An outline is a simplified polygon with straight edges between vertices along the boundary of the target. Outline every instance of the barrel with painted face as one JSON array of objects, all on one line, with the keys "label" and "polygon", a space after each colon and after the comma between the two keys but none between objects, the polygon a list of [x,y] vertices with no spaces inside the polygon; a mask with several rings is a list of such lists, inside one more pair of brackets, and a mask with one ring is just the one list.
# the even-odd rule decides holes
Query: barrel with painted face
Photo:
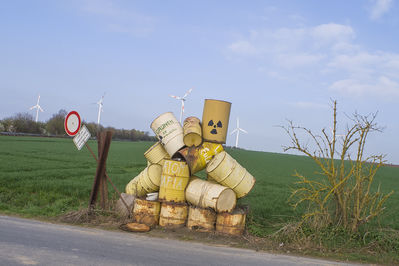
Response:
[{"label": "barrel with painted face", "polygon": [[224,151],[215,156],[209,163],[206,169],[208,176],[220,184],[228,187],[234,190],[238,198],[243,197],[248,194],[253,187],[255,183],[255,178],[243,167],[234,159]]},{"label": "barrel with painted face", "polygon": [[196,117],[187,117],[184,121],[183,125],[183,129],[184,135],[183,140],[186,146],[190,147],[191,146],[199,146],[202,142],[202,131],[200,123],[200,120]]},{"label": "barrel with painted face", "polygon": [[163,114],[158,117],[152,122],[151,127],[157,137],[162,144],[171,158],[180,148],[184,147],[183,136],[183,129],[181,125],[171,111]]},{"label": "barrel with painted face", "polygon": [[165,160],[162,170],[161,180],[159,192],[159,200],[169,202],[181,203],[185,202],[185,189],[188,183],[190,174],[188,166],[186,162],[173,160]]},{"label": "barrel with painted face", "polygon": [[164,159],[170,159],[170,157],[168,153],[167,153],[165,149],[160,142],[157,142],[149,148],[144,154],[145,158],[147,159],[149,163],[154,164],[158,164],[162,166],[164,162]]},{"label": "barrel with painted face", "polygon": [[229,102],[218,100],[206,99],[204,105],[202,121],[202,133],[204,141],[206,141],[224,144],[226,143],[227,132],[228,128],[229,120],[230,115],[231,103]]},{"label": "barrel with painted face", "polygon": [[203,142],[203,144],[197,147],[191,146],[193,147],[186,147],[178,152],[183,156],[187,163],[189,167],[191,175],[192,175],[206,168],[206,166],[215,155],[223,151],[223,146],[220,144],[207,142]]}]

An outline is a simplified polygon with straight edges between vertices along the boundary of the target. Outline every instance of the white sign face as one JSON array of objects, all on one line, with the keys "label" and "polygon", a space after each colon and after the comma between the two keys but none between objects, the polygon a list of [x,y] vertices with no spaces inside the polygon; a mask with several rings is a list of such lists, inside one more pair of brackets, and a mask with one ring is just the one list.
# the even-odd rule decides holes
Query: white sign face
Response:
[{"label": "white sign face", "polygon": [[89,139],[90,139],[91,135],[89,131],[85,125],[83,125],[79,132],[77,134],[73,139],[73,141],[76,146],[78,150],[82,150],[81,149],[86,143]]},{"label": "white sign face", "polygon": [[80,116],[76,111],[72,111],[67,114],[67,115],[64,122],[64,126],[66,133],[70,136],[75,136],[78,132],[80,130],[81,122]]}]

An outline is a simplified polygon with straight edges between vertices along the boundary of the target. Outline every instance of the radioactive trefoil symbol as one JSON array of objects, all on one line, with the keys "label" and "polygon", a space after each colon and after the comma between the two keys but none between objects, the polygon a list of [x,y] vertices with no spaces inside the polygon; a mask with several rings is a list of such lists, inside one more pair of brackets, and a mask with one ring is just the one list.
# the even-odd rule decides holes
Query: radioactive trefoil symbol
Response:
[{"label": "radioactive trefoil symbol", "polygon": [[214,120],[210,120],[208,124],[208,126],[214,127],[213,128],[210,133],[213,134],[217,134],[217,128],[222,128],[222,122],[220,121],[218,121],[216,125],[213,121]]}]

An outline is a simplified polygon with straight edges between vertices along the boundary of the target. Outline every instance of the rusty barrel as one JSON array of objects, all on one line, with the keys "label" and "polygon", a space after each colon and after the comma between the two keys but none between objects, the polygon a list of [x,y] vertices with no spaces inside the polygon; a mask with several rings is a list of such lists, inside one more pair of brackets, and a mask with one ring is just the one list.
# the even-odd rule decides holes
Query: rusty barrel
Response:
[{"label": "rusty barrel", "polygon": [[157,142],[149,148],[144,154],[145,158],[147,159],[150,164],[158,164],[162,166],[164,161],[164,159],[170,159],[170,157],[168,153],[167,153],[165,149],[160,142]]},{"label": "rusty barrel", "polygon": [[167,152],[171,158],[180,148],[184,147],[183,136],[183,129],[181,125],[171,111],[163,114],[158,117],[152,122],[151,127],[157,137],[164,147]]},{"label": "rusty barrel", "polygon": [[183,125],[183,134],[184,132],[183,140],[185,145],[189,147],[192,146],[199,146],[202,142],[202,130],[199,118],[195,117],[191,116],[193,117],[188,117],[184,120]]},{"label": "rusty barrel", "polygon": [[221,233],[233,235],[242,235],[244,231],[245,227],[245,222],[246,218],[247,210],[243,208],[236,208],[233,212],[229,213],[219,213],[217,214],[216,223],[216,231]]},{"label": "rusty barrel", "polygon": [[229,212],[233,210],[236,204],[236,195],[233,190],[227,187],[211,182],[192,177],[186,189],[186,200],[190,203],[196,206],[204,208],[211,208],[218,212]]},{"label": "rusty barrel", "polygon": [[167,202],[161,202],[161,207],[159,223],[160,226],[170,228],[176,228],[185,226],[187,218],[188,212],[188,208],[187,204],[178,204]]},{"label": "rusty barrel", "polygon": [[212,209],[195,207],[196,206],[190,206],[189,209],[188,217],[187,222],[187,227],[192,230],[195,230],[203,232],[210,232],[215,230],[216,214]]},{"label": "rusty barrel", "polygon": [[151,227],[158,225],[159,221],[160,207],[160,202],[156,201],[150,201],[142,199],[137,199],[135,200],[133,212],[133,217],[136,222],[145,224]]},{"label": "rusty barrel", "polygon": [[208,164],[206,170],[208,175],[214,180],[224,186],[226,186],[234,190],[238,198],[245,197],[253,187],[255,183],[255,178],[243,167],[234,159],[224,151],[215,156]]},{"label": "rusty barrel", "polygon": [[203,142],[200,146],[196,147],[192,146],[193,147],[187,147],[179,151],[179,154],[183,156],[187,163],[189,167],[191,175],[192,175],[206,168],[207,165],[214,156],[224,150],[222,145],[220,144],[208,142]]},{"label": "rusty barrel", "polygon": [[165,160],[162,169],[161,181],[159,191],[159,200],[162,201],[173,202],[180,203],[185,202],[185,189],[188,183],[190,174],[189,173],[189,169],[186,162],[173,160]]},{"label": "rusty barrel", "polygon": [[229,102],[218,100],[209,99],[205,99],[203,111],[202,122],[202,133],[204,141],[214,142],[224,144],[226,143],[227,132],[228,128],[229,119],[230,115],[231,103]]}]

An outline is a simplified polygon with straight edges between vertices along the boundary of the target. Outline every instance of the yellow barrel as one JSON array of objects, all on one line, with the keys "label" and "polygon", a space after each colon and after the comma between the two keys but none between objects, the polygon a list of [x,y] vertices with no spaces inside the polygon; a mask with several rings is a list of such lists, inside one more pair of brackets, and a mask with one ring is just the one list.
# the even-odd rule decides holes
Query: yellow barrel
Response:
[{"label": "yellow barrel", "polygon": [[184,147],[183,136],[183,129],[181,125],[175,117],[172,112],[168,112],[163,114],[158,117],[152,122],[151,127],[157,137],[164,147],[167,152],[171,158],[180,148]]},{"label": "yellow barrel", "polygon": [[207,142],[203,142],[202,146],[194,147],[186,147],[178,152],[183,156],[187,163],[189,167],[191,175],[192,175],[206,168],[206,166],[213,157],[217,154],[223,151],[223,145],[219,144]]},{"label": "yellow barrel", "polygon": [[214,142],[224,144],[226,143],[226,139],[229,121],[230,111],[231,107],[231,103],[229,102],[219,100],[205,99],[202,121],[202,133],[204,141]]},{"label": "yellow barrel", "polygon": [[131,180],[126,186],[125,190],[127,194],[133,195],[139,197],[145,196],[147,192],[146,191],[139,183],[139,176],[137,176]]},{"label": "yellow barrel", "polygon": [[162,166],[164,161],[164,159],[170,159],[170,157],[160,142],[157,142],[149,148],[144,154],[145,158],[147,159],[149,163],[154,164],[158,164]]},{"label": "yellow barrel", "polygon": [[236,208],[233,212],[229,213],[219,213],[217,214],[216,223],[216,231],[221,233],[233,235],[242,235],[244,231],[245,227],[245,223],[246,215],[247,211],[245,209],[241,208]]},{"label": "yellow barrel", "polygon": [[161,207],[159,223],[160,226],[165,227],[172,228],[183,227],[186,223],[188,212],[188,208],[187,204],[177,204],[165,202],[162,202]]},{"label": "yellow barrel", "polygon": [[196,230],[202,232],[210,232],[215,230],[216,214],[212,209],[207,209],[190,206],[189,209],[188,217],[187,222],[187,227],[192,230]]},{"label": "yellow barrel", "polygon": [[136,198],[134,205],[133,213],[133,217],[136,222],[145,224],[151,227],[158,225],[159,221],[160,207],[160,202],[156,201],[150,201]]},{"label": "yellow barrel", "polygon": [[233,190],[227,187],[211,182],[192,177],[186,189],[186,200],[190,203],[196,206],[204,208],[211,208],[218,212],[229,212],[233,210],[236,204],[236,195]]},{"label": "yellow barrel", "polygon": [[162,170],[161,183],[160,182],[159,197],[160,201],[174,202],[178,203],[179,202],[185,202],[185,189],[188,183],[189,179],[189,169],[186,162],[181,161],[169,160],[165,160]]},{"label": "yellow barrel", "polygon": [[162,170],[162,166],[161,166],[157,164],[152,164],[148,166],[139,174],[139,184],[145,189],[146,193],[149,193],[158,191],[160,186]]},{"label": "yellow barrel", "polygon": [[206,170],[209,176],[214,180],[222,185],[229,187],[234,190],[238,198],[245,197],[253,187],[256,181],[254,177],[234,159],[224,151],[215,156],[208,164]]},{"label": "yellow barrel", "polygon": [[200,120],[196,117],[189,117],[184,120],[183,127],[183,131],[184,135],[183,140],[185,145],[189,147],[192,146],[199,146],[202,142],[202,129],[200,124]]}]

